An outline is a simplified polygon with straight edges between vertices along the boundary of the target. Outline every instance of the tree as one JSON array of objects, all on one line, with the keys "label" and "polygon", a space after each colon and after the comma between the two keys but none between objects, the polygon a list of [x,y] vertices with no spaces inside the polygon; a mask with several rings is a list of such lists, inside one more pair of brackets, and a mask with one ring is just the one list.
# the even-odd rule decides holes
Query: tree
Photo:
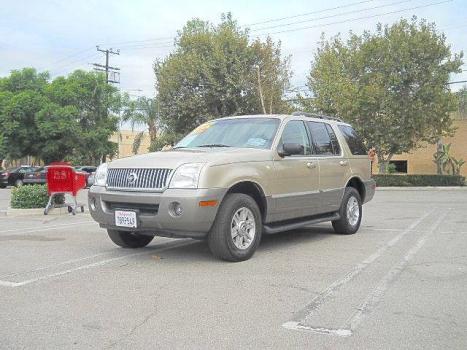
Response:
[{"label": "tree", "polygon": [[18,71],[12,71],[10,76],[0,79],[0,122],[2,126],[0,133],[0,156],[16,159],[28,156],[33,156],[46,162],[68,159],[74,159],[83,163],[99,163],[105,156],[115,154],[116,144],[109,141],[109,137],[117,130],[118,118],[115,113],[120,110],[120,95],[117,89],[107,84],[104,75],[92,72],[76,71],[66,77],[58,77],[50,83],[48,73],[38,73],[32,68],[25,68]]},{"label": "tree", "polygon": [[350,38],[345,42],[338,36],[327,41],[323,39],[313,62],[308,82],[314,96],[310,107],[317,111],[340,116],[354,125],[368,144],[376,149],[381,172],[385,172],[386,165],[394,154],[407,152],[422,146],[422,142],[435,143],[441,136],[453,133],[452,122],[449,113],[457,108],[455,100],[447,85],[451,73],[458,72],[462,63],[462,53],[453,55],[444,35],[438,32],[434,24],[430,24],[423,20],[419,21],[414,17],[411,21],[401,20],[391,26],[378,25],[376,33],[364,32],[361,36],[350,33]]},{"label": "tree", "polygon": [[124,105],[122,119],[123,122],[130,122],[133,131],[137,127],[143,127],[146,129],[139,132],[134,139],[133,147],[133,153],[137,154],[146,130],[148,132],[151,144],[157,139],[160,123],[160,113],[159,102],[157,98],[140,97],[135,100],[130,100],[128,95],[125,95],[123,105]]},{"label": "tree", "polygon": [[[118,130],[119,112],[121,107],[121,97],[117,88],[106,83],[105,76],[100,73],[77,70],[66,77],[57,77],[47,88],[46,93],[50,101],[61,107],[73,107],[77,123],[76,134],[77,141],[71,141],[74,145],[72,154],[62,154],[77,163],[86,164],[98,164],[108,156],[114,156],[117,150],[117,144],[108,140],[110,136]],[[71,110],[61,110],[67,115]]]},{"label": "tree", "polygon": [[[222,17],[221,23],[216,26],[202,20],[190,20],[178,34],[176,41],[176,50],[164,60],[156,62],[154,67],[161,113],[161,119],[166,129],[174,133],[185,133],[206,120],[223,116],[265,112],[261,104],[260,92],[264,92],[268,101],[268,110],[281,113],[283,106],[280,100],[288,83],[289,73],[287,60],[282,60],[280,53],[280,44],[274,45],[270,39],[264,44],[257,42],[250,44],[248,32],[240,28],[229,14]],[[257,80],[258,67],[264,71]],[[274,73],[270,76],[265,76],[270,72]],[[276,79],[271,83],[272,78]]]}]

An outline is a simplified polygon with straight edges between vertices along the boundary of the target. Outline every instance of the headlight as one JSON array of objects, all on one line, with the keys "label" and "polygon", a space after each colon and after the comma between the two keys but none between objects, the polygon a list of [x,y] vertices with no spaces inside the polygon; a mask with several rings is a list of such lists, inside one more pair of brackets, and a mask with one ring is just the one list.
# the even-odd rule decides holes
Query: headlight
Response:
[{"label": "headlight", "polygon": [[170,183],[169,188],[198,188],[198,184],[200,173],[204,163],[189,163],[180,166],[176,170],[172,178]]},{"label": "headlight", "polygon": [[105,186],[106,184],[107,176],[108,164],[106,163],[102,163],[96,170],[94,180],[94,185],[99,186]]}]

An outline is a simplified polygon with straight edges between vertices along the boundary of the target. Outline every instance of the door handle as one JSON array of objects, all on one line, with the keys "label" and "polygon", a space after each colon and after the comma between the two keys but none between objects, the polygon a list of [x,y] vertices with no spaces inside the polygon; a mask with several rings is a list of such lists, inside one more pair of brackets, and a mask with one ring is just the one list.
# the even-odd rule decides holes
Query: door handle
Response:
[{"label": "door handle", "polygon": [[306,166],[311,169],[314,168],[316,168],[316,163],[314,162],[307,162]]},{"label": "door handle", "polygon": [[342,166],[347,166],[348,165],[348,161],[343,160],[338,163]]}]

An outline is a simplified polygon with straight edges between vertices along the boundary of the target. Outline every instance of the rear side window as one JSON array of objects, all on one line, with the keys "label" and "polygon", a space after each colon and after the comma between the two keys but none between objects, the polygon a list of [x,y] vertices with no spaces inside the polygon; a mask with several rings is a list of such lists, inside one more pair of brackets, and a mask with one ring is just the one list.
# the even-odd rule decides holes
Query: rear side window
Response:
[{"label": "rear side window", "polygon": [[307,123],[310,132],[314,147],[314,154],[321,155],[338,155],[340,152],[340,148],[336,136],[331,127],[324,123],[318,122],[311,122],[311,121]]},{"label": "rear side window", "polygon": [[340,130],[344,137],[348,145],[350,150],[353,155],[367,155],[367,150],[363,142],[352,127],[351,126],[343,125],[338,125],[339,130]]}]

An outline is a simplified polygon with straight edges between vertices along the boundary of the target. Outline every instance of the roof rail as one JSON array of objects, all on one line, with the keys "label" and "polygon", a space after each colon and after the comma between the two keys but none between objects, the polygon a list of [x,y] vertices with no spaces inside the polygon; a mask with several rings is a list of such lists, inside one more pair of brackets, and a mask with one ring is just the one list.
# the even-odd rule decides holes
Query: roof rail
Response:
[{"label": "roof rail", "polygon": [[327,120],[331,120],[335,121],[344,122],[341,118],[323,115],[312,113],[300,111],[296,111],[291,114],[294,116],[302,116],[311,118],[315,118]]}]

